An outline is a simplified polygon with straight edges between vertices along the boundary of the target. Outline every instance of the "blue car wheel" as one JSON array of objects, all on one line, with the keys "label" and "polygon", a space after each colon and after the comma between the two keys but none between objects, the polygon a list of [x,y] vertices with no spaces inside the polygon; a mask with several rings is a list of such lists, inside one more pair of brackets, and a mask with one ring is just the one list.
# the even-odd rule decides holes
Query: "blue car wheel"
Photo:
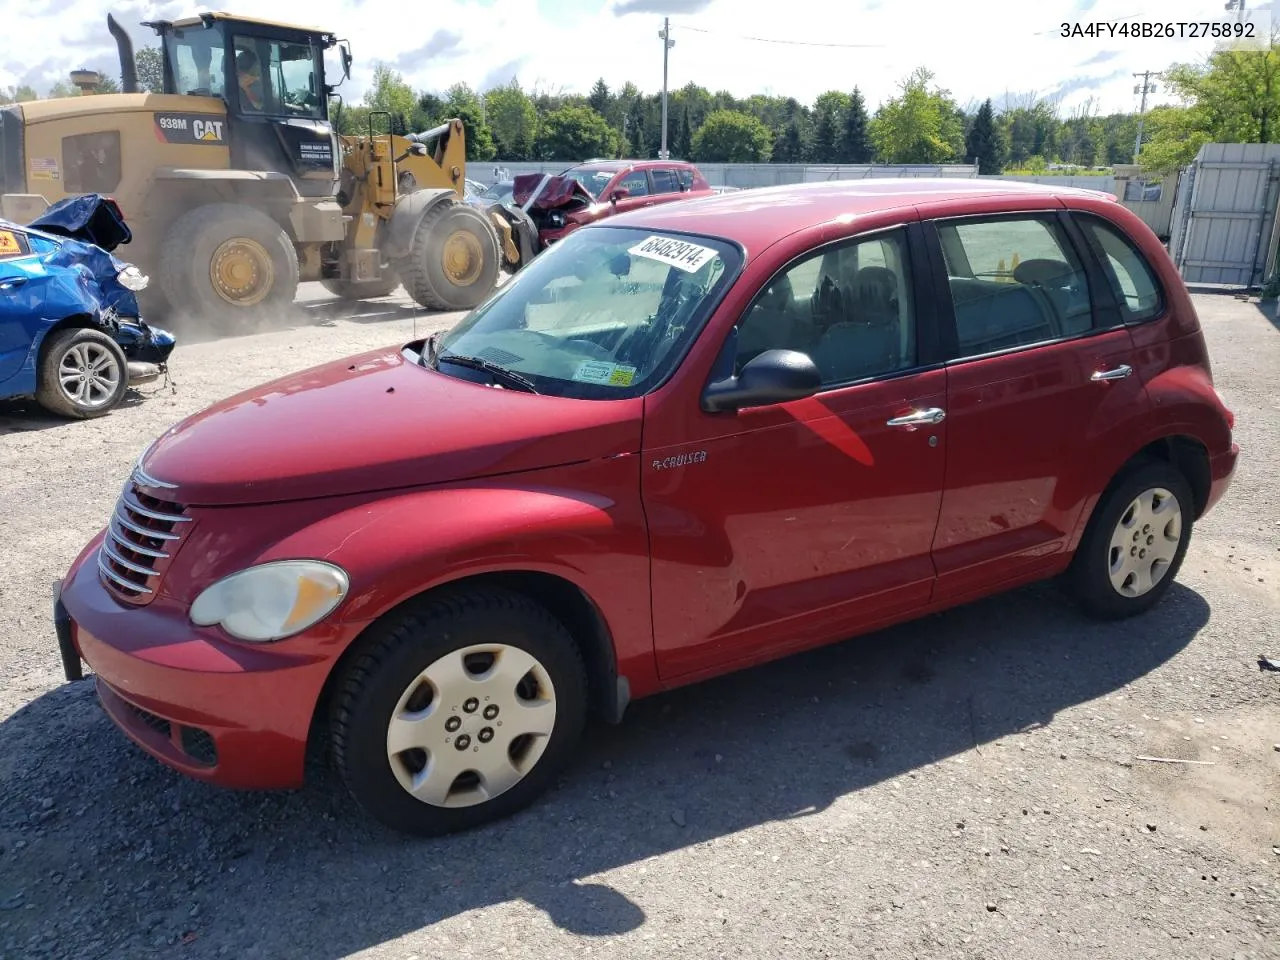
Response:
[{"label": "blue car wheel", "polygon": [[104,415],[120,404],[128,388],[127,362],[121,346],[103,331],[90,328],[66,328],[53,332],[43,346],[36,395],[37,402],[51,413],[72,418],[85,419]]}]

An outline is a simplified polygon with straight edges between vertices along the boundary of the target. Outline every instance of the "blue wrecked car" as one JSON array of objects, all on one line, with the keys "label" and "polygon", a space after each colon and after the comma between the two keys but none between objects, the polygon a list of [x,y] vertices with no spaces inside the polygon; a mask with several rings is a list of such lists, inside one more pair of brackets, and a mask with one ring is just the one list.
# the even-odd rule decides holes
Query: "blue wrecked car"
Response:
[{"label": "blue wrecked car", "polygon": [[102,417],[120,404],[130,386],[155,379],[165,372],[175,341],[171,333],[148,325],[141,317],[136,294],[149,283],[136,267],[117,258],[110,252],[133,238],[116,201],[102,195],[90,194],[60,200],[26,226],[0,219],[0,398],[33,397],[47,412],[72,418]]}]

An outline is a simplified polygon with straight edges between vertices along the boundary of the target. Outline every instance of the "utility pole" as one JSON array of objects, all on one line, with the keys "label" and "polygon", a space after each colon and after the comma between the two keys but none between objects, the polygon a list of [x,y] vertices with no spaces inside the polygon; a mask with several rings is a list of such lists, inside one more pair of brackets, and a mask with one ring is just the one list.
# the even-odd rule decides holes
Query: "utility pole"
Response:
[{"label": "utility pole", "polygon": [[674,46],[674,41],[670,39],[669,22],[669,17],[664,17],[664,25],[658,36],[664,43],[663,69],[662,110],[661,133],[661,144],[658,159],[667,160],[670,155],[667,146],[668,104],[668,50]]},{"label": "utility pole", "polygon": [[1134,163],[1137,164],[1141,148],[1144,118],[1148,94],[1157,92],[1156,85],[1149,83],[1149,77],[1154,76],[1159,77],[1160,73],[1147,70],[1141,73],[1133,73],[1134,77],[1143,77],[1142,84],[1134,88],[1134,93],[1141,93],[1141,101],[1138,119],[1138,126],[1134,154]]}]

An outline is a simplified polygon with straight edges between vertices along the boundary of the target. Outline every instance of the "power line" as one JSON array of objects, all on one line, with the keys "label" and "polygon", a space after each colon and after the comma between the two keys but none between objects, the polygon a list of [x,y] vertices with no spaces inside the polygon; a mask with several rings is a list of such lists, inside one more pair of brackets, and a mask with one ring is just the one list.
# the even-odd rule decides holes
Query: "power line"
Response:
[{"label": "power line", "polygon": [[756,37],[722,33],[705,29],[688,26],[681,26],[677,28],[715,36],[728,37],[743,40],[791,45],[848,49],[885,49],[888,45],[880,44],[854,44],[828,43],[788,40],[773,38]]}]

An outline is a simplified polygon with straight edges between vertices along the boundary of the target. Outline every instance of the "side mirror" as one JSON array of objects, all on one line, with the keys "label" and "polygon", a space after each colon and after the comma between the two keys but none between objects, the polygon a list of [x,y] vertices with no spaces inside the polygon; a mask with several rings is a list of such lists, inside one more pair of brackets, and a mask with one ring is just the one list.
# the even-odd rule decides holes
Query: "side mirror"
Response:
[{"label": "side mirror", "polygon": [[619,187],[613,191],[610,197],[610,202],[615,203],[620,199],[626,198],[630,196],[630,192],[628,188]]},{"label": "side mirror", "polygon": [[345,42],[341,48],[341,53],[344,75],[344,79],[350,79],[350,72],[353,61],[349,46],[348,47]]},{"label": "side mirror", "polygon": [[822,377],[813,361],[807,354],[790,350],[768,350],[752,359],[736,377],[731,376],[708,385],[703,393],[702,406],[708,412],[723,412],[746,407],[785,402],[812,396],[821,387]]}]

